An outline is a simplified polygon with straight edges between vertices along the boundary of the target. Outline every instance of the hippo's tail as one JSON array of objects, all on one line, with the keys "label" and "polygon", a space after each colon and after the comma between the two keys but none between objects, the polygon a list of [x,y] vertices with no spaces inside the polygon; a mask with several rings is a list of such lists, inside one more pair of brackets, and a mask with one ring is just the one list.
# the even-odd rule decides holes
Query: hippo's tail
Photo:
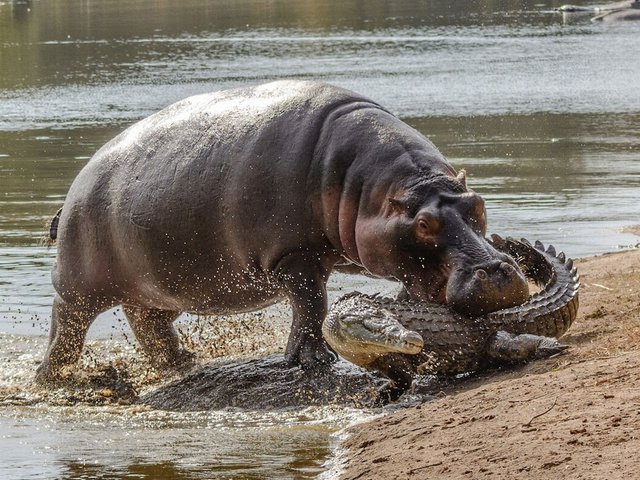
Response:
[{"label": "hippo's tail", "polygon": [[49,246],[54,245],[56,242],[58,232],[58,228],[60,216],[62,212],[63,208],[60,208],[51,220],[49,224],[49,229],[48,234],[43,239],[44,245]]}]

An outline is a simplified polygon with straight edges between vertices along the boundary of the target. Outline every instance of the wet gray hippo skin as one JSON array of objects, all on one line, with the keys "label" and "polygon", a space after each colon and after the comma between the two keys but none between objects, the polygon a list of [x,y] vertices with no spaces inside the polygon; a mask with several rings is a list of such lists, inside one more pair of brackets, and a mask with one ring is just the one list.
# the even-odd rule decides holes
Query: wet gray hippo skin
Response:
[{"label": "wet gray hippo skin", "polygon": [[[52,277],[55,290],[49,348],[36,376],[39,382],[57,378],[61,368],[78,360],[87,330],[98,313],[120,304],[143,350],[157,367],[178,367],[192,363],[192,355],[181,347],[172,324],[181,312],[217,314],[255,310],[288,297],[293,308],[293,323],[285,355],[290,363],[310,367],[333,361],[320,332],[327,309],[325,283],[334,266],[351,264],[374,275],[401,281],[413,298],[449,303],[468,315],[519,304],[528,298],[526,281],[512,258],[495,250],[484,238],[485,224],[483,200],[465,186],[464,172],[458,175],[430,141],[377,104],[353,92],[322,83],[285,81],[189,97],[135,124],[102,147],[76,177],[65,200],[57,227],[58,254]],[[498,285],[495,291],[487,293],[486,285]]]}]

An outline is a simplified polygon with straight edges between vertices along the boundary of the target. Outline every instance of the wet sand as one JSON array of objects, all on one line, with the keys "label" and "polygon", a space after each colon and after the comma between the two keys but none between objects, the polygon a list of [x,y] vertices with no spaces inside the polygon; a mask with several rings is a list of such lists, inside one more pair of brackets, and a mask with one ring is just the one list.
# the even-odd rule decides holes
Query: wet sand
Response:
[{"label": "wet sand", "polygon": [[640,465],[640,368],[640,250],[593,257],[577,262],[582,281],[580,310],[575,323],[563,339],[572,347],[566,354],[511,370],[487,372],[465,380],[443,381],[433,387],[438,400],[400,411],[351,428],[344,444],[347,461],[341,478],[350,480],[412,478],[464,479],[475,478],[509,479],[513,478],[544,479],[550,478],[611,479],[636,478]]}]

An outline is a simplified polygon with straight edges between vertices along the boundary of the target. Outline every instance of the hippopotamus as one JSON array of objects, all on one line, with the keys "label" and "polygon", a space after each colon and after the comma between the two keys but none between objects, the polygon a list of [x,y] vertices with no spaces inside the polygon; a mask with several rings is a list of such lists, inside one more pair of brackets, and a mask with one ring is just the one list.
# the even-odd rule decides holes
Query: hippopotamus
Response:
[{"label": "hippopotamus", "polygon": [[322,339],[321,326],[327,311],[326,282],[331,270],[355,268],[373,275],[402,282],[411,298],[446,303],[468,316],[520,304],[529,297],[526,279],[511,256],[495,250],[485,239],[486,224],[484,199],[467,187],[464,171],[457,172],[429,140],[381,106],[357,93],[324,83],[305,81],[281,81],[188,97],[132,125],[101,148],[78,174],[49,233],[57,242],[57,256],[51,279],[56,292],[53,302],[49,347],[35,377],[40,382],[58,379],[62,368],[78,361],[88,327],[99,313],[120,304],[135,336],[150,361],[158,368],[181,368],[193,364],[193,354],[181,346],[172,323],[183,312],[211,315],[251,311],[288,298],[294,314],[285,354],[288,363],[310,369],[330,363],[336,358]]}]

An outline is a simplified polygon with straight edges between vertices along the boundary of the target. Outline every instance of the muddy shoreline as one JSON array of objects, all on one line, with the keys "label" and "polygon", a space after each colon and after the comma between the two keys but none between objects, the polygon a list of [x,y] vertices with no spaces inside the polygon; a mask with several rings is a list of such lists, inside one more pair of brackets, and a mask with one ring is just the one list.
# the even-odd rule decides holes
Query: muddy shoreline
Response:
[{"label": "muddy shoreline", "polygon": [[640,333],[640,250],[634,250],[587,258],[577,262],[581,277],[580,311],[574,325],[562,339],[572,347],[567,354],[511,370],[491,371],[464,380],[443,381],[433,386],[439,399],[351,427],[342,446],[346,451],[341,479],[453,478],[518,478],[544,479],[552,477],[594,479],[634,478],[639,468],[640,430]]}]

